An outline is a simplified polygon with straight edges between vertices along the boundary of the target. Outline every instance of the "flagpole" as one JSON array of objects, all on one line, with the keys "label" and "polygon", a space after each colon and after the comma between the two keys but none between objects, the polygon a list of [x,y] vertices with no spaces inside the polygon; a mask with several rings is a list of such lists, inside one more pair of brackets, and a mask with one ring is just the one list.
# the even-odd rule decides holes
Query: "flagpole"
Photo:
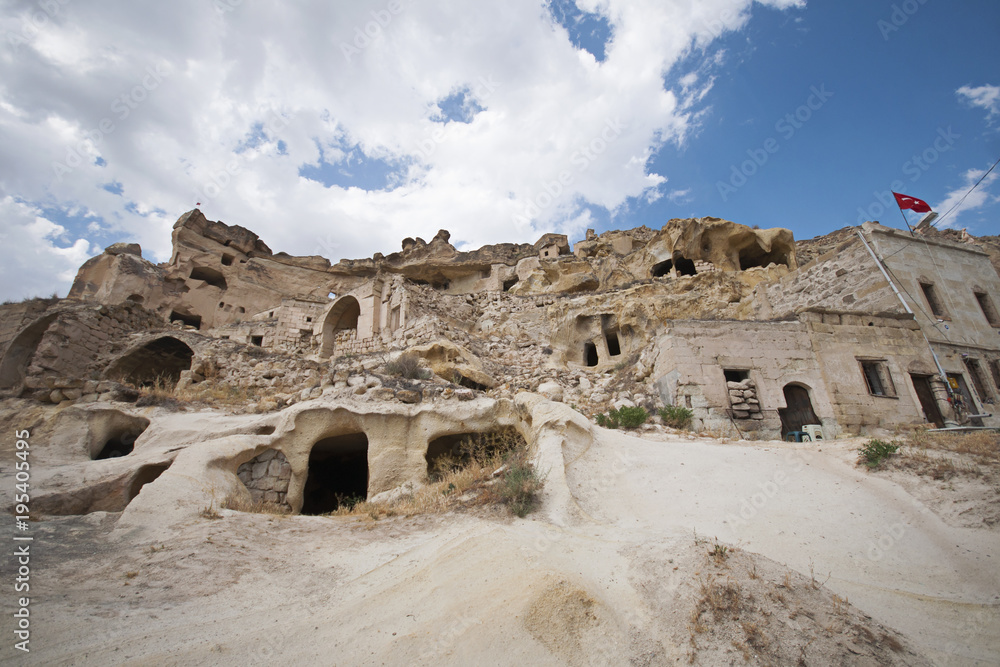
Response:
[{"label": "flagpole", "polygon": [[913,228],[909,225],[908,221],[902,208],[899,208],[900,212],[908,229],[910,232],[911,236],[914,236]]},{"label": "flagpole", "polygon": [[902,216],[907,227],[910,232],[911,236],[915,236],[913,229],[910,225],[903,211],[903,207],[901,203],[899,198],[901,195],[893,191],[892,193],[895,199],[901,215]]}]

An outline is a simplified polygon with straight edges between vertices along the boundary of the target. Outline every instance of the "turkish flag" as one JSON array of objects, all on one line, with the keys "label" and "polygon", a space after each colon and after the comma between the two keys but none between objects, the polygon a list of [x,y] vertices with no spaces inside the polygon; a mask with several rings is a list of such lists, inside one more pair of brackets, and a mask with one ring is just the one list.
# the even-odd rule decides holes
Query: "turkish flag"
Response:
[{"label": "turkish flag", "polygon": [[926,213],[932,210],[930,206],[923,200],[913,197],[893,192],[895,198],[900,209],[911,209],[919,213]]}]

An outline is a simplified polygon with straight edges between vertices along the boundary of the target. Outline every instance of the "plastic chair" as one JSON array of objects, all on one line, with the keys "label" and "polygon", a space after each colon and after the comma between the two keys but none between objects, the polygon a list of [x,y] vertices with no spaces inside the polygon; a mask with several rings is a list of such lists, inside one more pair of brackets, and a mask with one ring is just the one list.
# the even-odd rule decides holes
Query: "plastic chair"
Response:
[{"label": "plastic chair", "polygon": [[803,425],[802,429],[809,437],[812,441],[825,440],[822,426],[817,424],[813,424],[809,425]]}]

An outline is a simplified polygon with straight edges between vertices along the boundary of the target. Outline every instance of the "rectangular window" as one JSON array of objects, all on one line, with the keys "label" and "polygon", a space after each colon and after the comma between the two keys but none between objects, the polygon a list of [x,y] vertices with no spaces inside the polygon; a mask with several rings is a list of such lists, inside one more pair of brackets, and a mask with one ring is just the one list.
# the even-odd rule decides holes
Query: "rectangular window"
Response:
[{"label": "rectangular window", "polygon": [[262,334],[261,336],[251,336],[251,345],[256,346],[263,346],[263,338]]},{"label": "rectangular window", "polygon": [[981,402],[986,403],[994,403],[994,399],[988,386],[980,364],[977,359],[969,358],[965,358],[964,361],[966,367],[972,380],[973,384]]},{"label": "rectangular window", "polygon": [[859,360],[865,381],[870,394],[874,396],[889,397],[896,397],[896,392],[888,368],[883,360]]},{"label": "rectangular window", "polygon": [[996,327],[1000,327],[1000,316],[999,318],[992,302],[992,301],[986,293],[978,292],[973,292],[986,319],[991,326]]},{"label": "rectangular window", "polygon": [[993,360],[988,363],[994,383],[994,385],[1000,390],[1000,360]]},{"label": "rectangular window", "polygon": [[926,300],[934,316],[939,319],[950,319],[941,301],[934,285],[927,283],[919,283]]},{"label": "rectangular window", "polygon": [[749,378],[749,371],[740,369],[724,369],[724,377],[727,382],[741,382]]}]

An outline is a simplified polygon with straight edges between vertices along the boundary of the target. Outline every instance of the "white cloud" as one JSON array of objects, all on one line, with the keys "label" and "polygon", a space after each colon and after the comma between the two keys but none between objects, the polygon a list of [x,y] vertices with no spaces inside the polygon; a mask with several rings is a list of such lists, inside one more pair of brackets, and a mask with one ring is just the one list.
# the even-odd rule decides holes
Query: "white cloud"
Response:
[{"label": "white cloud", "polygon": [[[989,191],[989,186],[997,180],[1000,175],[996,170],[983,178],[987,170],[983,169],[969,169],[963,175],[963,184],[949,192],[944,200],[932,209],[946,214],[951,211],[940,223],[939,227],[946,228],[958,227],[960,213],[971,211],[996,202],[1000,201],[1000,197],[992,195]],[[983,179],[975,190],[969,191],[982,177]],[[951,209],[957,206],[953,212]]]},{"label": "white cloud", "polygon": [[982,108],[987,111],[987,119],[991,121],[994,116],[1000,115],[1000,86],[986,85],[975,87],[965,85],[956,90],[956,93],[972,106]]},{"label": "white cloud", "polygon": [[0,300],[16,300],[36,296],[50,296],[54,291],[65,297],[80,265],[99,250],[83,238],[72,240],[64,227],[45,218],[41,210],[7,196],[0,200],[0,220],[4,221],[0,235],[0,245],[6,250],[4,260],[0,265]]},{"label": "white cloud", "polygon": [[[404,236],[430,237],[440,228],[450,229],[454,243],[468,248],[501,241],[532,241],[545,231],[581,232],[590,221],[589,206],[618,210],[629,202],[658,199],[666,177],[648,172],[650,156],[695,132],[713,78],[704,70],[664,85],[664,78],[686,55],[747,22],[752,0],[602,0],[579,4],[608,18],[613,36],[602,64],[575,48],[540,0],[482,3],[401,1],[395,14],[387,1],[291,4],[188,0],[150,5],[120,0],[92,3],[81,0],[61,5],[61,12],[18,48],[0,48],[0,195],[57,207],[79,206],[103,220],[100,230],[142,244],[146,258],[167,260],[171,223],[198,202],[208,217],[253,228],[274,250],[327,256],[332,260],[395,251]],[[400,166],[391,187],[375,190],[323,185],[297,175],[301,167],[361,153]],[[435,123],[441,99],[467,89],[479,110],[468,123]],[[777,8],[803,6],[800,0],[762,2]],[[35,234],[39,252],[54,252],[50,242]],[[354,162],[339,169],[358,175],[364,169]],[[11,16],[35,6],[17,0]],[[103,188],[110,183],[121,184],[120,195]]]}]

